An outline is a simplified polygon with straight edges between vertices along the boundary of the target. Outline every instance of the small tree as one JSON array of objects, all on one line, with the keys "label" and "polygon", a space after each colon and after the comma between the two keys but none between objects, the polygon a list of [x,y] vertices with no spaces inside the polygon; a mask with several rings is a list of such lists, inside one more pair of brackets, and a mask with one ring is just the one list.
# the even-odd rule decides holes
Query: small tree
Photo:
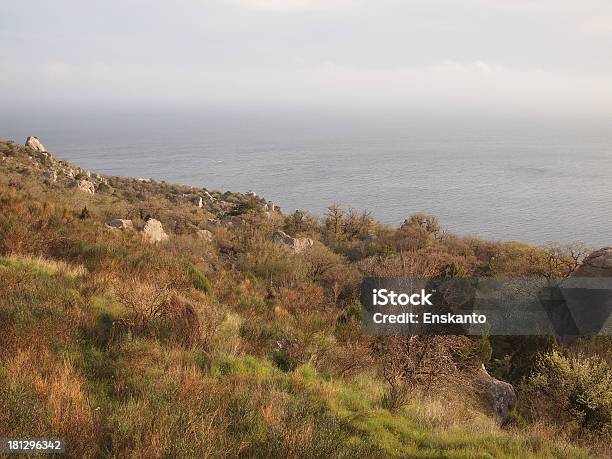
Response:
[{"label": "small tree", "polygon": [[399,229],[418,228],[434,236],[438,236],[441,232],[441,226],[438,220],[435,216],[424,213],[415,213],[410,216],[403,223]]},{"label": "small tree", "polygon": [[328,207],[328,212],[324,218],[325,234],[328,241],[341,241],[344,237],[344,230],[343,226],[344,212],[340,206],[336,204],[332,204],[332,205]]}]

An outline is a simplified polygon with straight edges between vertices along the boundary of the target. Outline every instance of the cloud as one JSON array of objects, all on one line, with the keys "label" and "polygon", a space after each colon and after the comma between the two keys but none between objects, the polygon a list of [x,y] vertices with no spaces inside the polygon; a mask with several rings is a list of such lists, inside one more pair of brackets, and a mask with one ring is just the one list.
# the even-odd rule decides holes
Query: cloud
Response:
[{"label": "cloud", "polygon": [[228,0],[229,2],[251,10],[275,12],[291,12],[314,11],[329,11],[355,6],[355,0]]},{"label": "cloud", "polygon": [[436,64],[387,68],[349,66],[332,63],[278,67],[256,66],[227,69],[211,66],[166,66],[98,63],[89,65],[41,64],[23,66],[0,64],[0,74],[7,78],[0,87],[0,98],[21,105],[80,103],[90,107],[119,106],[145,106],[201,108],[213,105],[244,107],[329,107],[364,111],[390,108],[412,110],[467,112],[484,114],[595,115],[612,116],[612,77],[608,75],[550,72],[536,68],[512,68],[479,61],[461,62],[447,60]]}]

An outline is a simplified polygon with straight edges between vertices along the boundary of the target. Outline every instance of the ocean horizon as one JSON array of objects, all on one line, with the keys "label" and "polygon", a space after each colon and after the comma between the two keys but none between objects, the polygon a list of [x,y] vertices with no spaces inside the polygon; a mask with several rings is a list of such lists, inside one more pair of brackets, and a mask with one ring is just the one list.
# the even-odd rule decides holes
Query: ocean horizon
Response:
[{"label": "ocean horizon", "polygon": [[593,246],[612,245],[612,134],[596,123],[575,124],[490,121],[404,117],[260,116],[256,113],[226,115],[188,113],[167,115],[93,115],[3,119],[1,137],[23,143],[27,135],[37,135],[49,151],[84,168],[106,174],[148,178],[224,191],[253,191],[280,206],[287,213],[300,208],[321,216],[332,203],[371,213],[376,219],[397,226],[410,214],[421,211],[435,215],[449,232],[495,240],[518,240],[535,244],[583,242]]}]

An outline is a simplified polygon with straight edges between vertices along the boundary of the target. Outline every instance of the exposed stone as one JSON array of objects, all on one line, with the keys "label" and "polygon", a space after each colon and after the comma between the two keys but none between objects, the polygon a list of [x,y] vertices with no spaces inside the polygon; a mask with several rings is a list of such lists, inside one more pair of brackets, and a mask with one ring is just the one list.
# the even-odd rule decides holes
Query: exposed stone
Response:
[{"label": "exposed stone", "polygon": [[185,194],[187,195],[183,195],[188,199],[196,206],[200,208],[204,207],[203,206],[203,200],[201,196],[193,194]]},{"label": "exposed stone", "polygon": [[212,228],[218,228],[222,226],[222,224],[219,220],[213,219],[208,219],[207,222],[207,226],[211,227]]},{"label": "exposed stone", "polygon": [[242,224],[242,220],[240,217],[236,216],[227,216],[222,220],[222,224],[228,226],[238,226]]},{"label": "exposed stone", "polygon": [[43,173],[43,177],[50,182],[51,182],[53,183],[57,181],[57,171],[53,169],[49,169],[51,170],[48,170]]},{"label": "exposed stone", "polygon": [[108,223],[107,226],[111,228],[118,229],[131,229],[133,228],[133,224],[132,220],[126,219],[114,219]]},{"label": "exposed stone", "polygon": [[90,194],[94,194],[95,192],[95,185],[91,182],[87,180],[81,179],[83,180],[76,180],[72,181],[69,185],[71,188],[75,188],[79,190]]},{"label": "exposed stone", "polygon": [[517,398],[516,393],[512,385],[506,382],[493,378],[487,371],[483,364],[474,382],[474,386],[478,393],[483,396],[483,401],[488,404],[491,409],[500,422],[506,421],[510,412],[513,410],[517,402]]},{"label": "exposed stone", "polygon": [[204,240],[205,241],[209,242],[210,241],[213,239],[213,233],[208,230],[202,229],[201,229],[196,232],[197,237]]},{"label": "exposed stone", "polygon": [[308,238],[294,238],[286,234],[285,232],[279,230],[275,231],[272,237],[272,241],[276,244],[280,244],[297,253],[309,248],[313,246],[314,243],[312,239]]},{"label": "exposed stone", "polygon": [[573,277],[612,277],[612,247],[604,247],[592,253],[585,258],[581,266],[573,273]]},{"label": "exposed stone", "polygon": [[25,143],[25,146],[30,148],[37,152],[42,153],[46,153],[47,151],[46,149],[36,136],[28,136]]},{"label": "exposed stone", "polygon": [[154,243],[160,242],[168,239],[169,236],[166,234],[160,221],[152,218],[147,220],[142,231],[145,237],[149,242]]}]

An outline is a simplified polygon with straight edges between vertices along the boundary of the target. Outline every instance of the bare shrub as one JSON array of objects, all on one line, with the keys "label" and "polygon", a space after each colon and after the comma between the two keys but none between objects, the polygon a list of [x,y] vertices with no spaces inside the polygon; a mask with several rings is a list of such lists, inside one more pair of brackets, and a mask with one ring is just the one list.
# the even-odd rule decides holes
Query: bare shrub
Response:
[{"label": "bare shrub", "polygon": [[405,404],[411,390],[417,388],[427,391],[443,382],[448,385],[459,382],[476,364],[472,361],[470,349],[472,345],[469,338],[460,336],[412,336],[408,337],[383,337],[373,343],[373,351],[380,363],[380,372],[387,384],[388,389],[383,398],[383,406],[391,410],[396,410]]}]

